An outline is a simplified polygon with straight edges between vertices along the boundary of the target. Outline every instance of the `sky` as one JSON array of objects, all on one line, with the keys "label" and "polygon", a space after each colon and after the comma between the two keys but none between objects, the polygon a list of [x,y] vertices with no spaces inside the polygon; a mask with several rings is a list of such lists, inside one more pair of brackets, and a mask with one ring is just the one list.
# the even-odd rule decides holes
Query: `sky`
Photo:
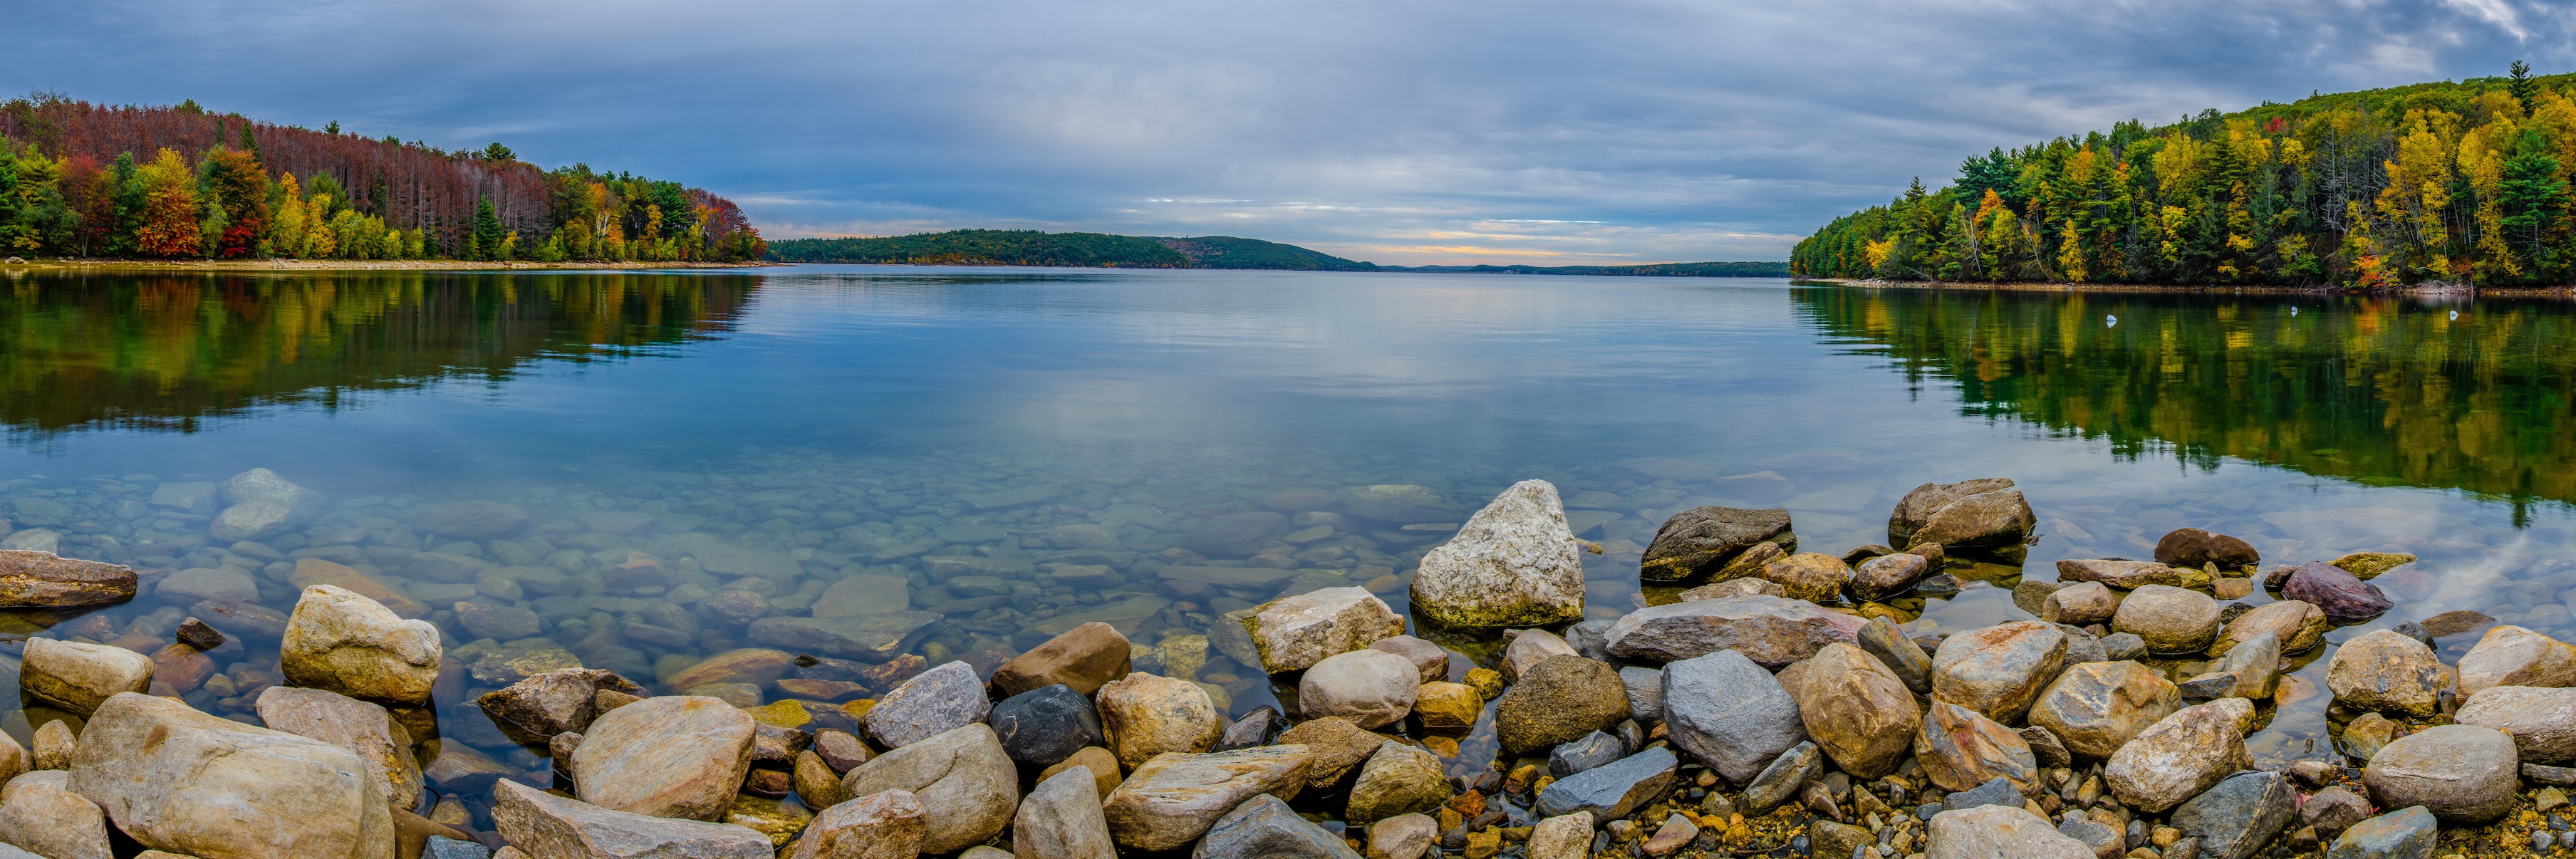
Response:
[{"label": "sky", "polygon": [[2002,0],[1423,2],[1419,0],[1041,1],[553,0],[4,0],[11,52],[0,60],[0,93],[48,90],[95,102],[161,104],[192,98],[212,110],[457,148],[501,141],[541,167],[580,162],[698,185],[737,201],[769,237],[899,234],[971,227],[1262,237],[1383,264],[1589,264],[1784,259],[1794,242],[1834,216],[1889,199],[1917,175],[1937,186],[1968,156],[2140,118],[2152,122],[2329,92],[2497,74],[2517,58],[2548,74],[2576,69],[2576,4],[2504,0],[2101,0],[2054,3]]}]

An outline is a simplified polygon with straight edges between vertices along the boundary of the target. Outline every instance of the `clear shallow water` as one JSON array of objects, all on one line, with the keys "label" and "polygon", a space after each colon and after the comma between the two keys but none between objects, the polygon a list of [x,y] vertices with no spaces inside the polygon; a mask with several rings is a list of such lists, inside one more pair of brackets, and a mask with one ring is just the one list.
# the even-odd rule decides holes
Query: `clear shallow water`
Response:
[{"label": "clear shallow water", "polygon": [[[2461,607],[2565,637],[2576,635],[2561,593],[2576,588],[2570,308],[2550,303],[1861,290],[1752,280],[811,267],[738,273],[54,278],[12,274],[0,310],[0,507],[21,542],[57,534],[63,554],[119,560],[149,571],[232,569],[278,611],[292,606],[295,555],[345,562],[430,607],[456,666],[440,688],[436,731],[541,781],[545,761],[484,725],[469,702],[521,672],[576,661],[657,683],[713,652],[752,645],[742,612],[797,617],[853,575],[901,578],[905,604],[881,597],[859,609],[930,613],[903,651],[989,666],[1083,619],[1109,619],[1139,644],[1140,667],[1196,675],[1240,713],[1275,699],[1269,684],[1201,639],[1219,614],[1314,586],[1372,585],[1401,610],[1400,576],[1446,532],[1398,526],[1453,524],[1515,479],[1555,480],[1586,540],[1595,615],[1641,605],[1634,564],[1664,517],[1698,503],[1788,507],[1804,550],[1834,552],[1885,540],[1886,512],[1916,484],[2000,475],[2020,482],[2046,534],[2021,565],[1954,566],[1970,586],[1954,599],[1898,602],[1921,630],[1958,631],[2017,617],[2008,590],[2068,557],[2147,556],[2165,530],[2191,525],[2247,538],[2273,565],[2390,549],[2425,558],[2378,581],[2402,606],[2328,641]],[[218,480],[260,466],[330,496],[336,510],[311,528],[241,546],[207,537],[205,520],[147,502],[162,483]],[[157,595],[87,614],[12,613],[0,630],[161,644],[189,604]],[[2322,674],[2331,645],[2311,652],[2254,748],[2267,759],[2323,754],[2331,731]],[[1393,483],[1428,486],[1458,511],[1433,523],[1369,522],[1301,501],[1341,487]],[[239,716],[275,670],[274,641],[246,635],[212,655],[224,679],[183,693],[208,711]],[[461,499],[511,503],[530,518],[506,535],[469,540],[422,530],[424,510]],[[1261,509],[1302,516],[1229,547],[1192,531],[1207,518]],[[536,635],[490,638],[457,619],[458,600],[533,611]],[[1172,567],[1246,567],[1245,586],[1165,585]],[[1451,767],[1472,773],[1492,757],[1481,727]],[[616,573],[638,551],[665,568],[657,583]],[[0,726],[26,741],[31,713],[9,710]],[[1491,643],[1444,637],[1464,655],[1487,656]],[[2447,662],[2476,638],[2444,639]]]}]

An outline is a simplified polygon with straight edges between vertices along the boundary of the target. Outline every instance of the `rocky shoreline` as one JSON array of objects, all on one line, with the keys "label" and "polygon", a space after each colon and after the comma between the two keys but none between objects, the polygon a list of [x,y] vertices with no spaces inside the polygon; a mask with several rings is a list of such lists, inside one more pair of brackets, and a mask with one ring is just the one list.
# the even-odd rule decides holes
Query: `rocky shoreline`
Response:
[{"label": "rocky shoreline", "polygon": [[[1030,620],[1025,648],[955,657],[921,637],[937,619],[992,607],[916,611],[902,578],[854,573],[796,592],[797,565],[708,544],[678,561],[606,548],[590,617],[532,610],[527,590],[552,587],[542,566],[497,576],[463,544],[388,553],[317,539],[259,571],[295,587],[291,613],[259,606],[259,579],[228,565],[163,571],[63,557],[22,531],[0,554],[0,606],[65,618],[38,633],[0,638],[25,696],[28,744],[0,744],[0,856],[77,857],[993,857],[1632,857],[1798,855],[1861,859],[2033,856],[2151,859],[2538,855],[2576,847],[2565,793],[2576,773],[2576,646],[2465,610],[2356,635],[2334,650],[2325,674],[2341,745],[2272,770],[2258,767],[2244,740],[2284,702],[2320,691],[2283,677],[2335,627],[2373,622],[2396,604],[2371,581],[2415,559],[2376,551],[2268,568],[2245,541],[2186,527],[2163,535],[2152,560],[2067,559],[2054,582],[2023,581],[2011,596],[2022,617],[1947,635],[1903,628],[1905,601],[1961,589],[1951,570],[2021,554],[2039,520],[2009,478],[1919,486],[1896,505],[1884,545],[1801,553],[1786,510],[1699,506],[1672,514],[1637,558],[1640,579],[1665,596],[1633,610],[1587,603],[1586,556],[1552,483],[1522,480],[1410,559],[1363,553],[1337,578],[1234,609],[1213,589],[1286,579],[1282,567],[1190,564],[1195,553],[1168,551],[1159,576],[1215,614],[1205,632],[1134,642],[1116,615],[1073,611]],[[216,484],[160,484],[149,503],[252,555],[282,535],[327,529],[329,501],[261,468]],[[622,641],[643,642],[733,617],[748,645],[636,669],[575,657],[536,633],[617,629]],[[530,518],[511,504],[460,502],[422,508],[405,527],[430,535],[500,537]],[[1420,487],[1374,486],[1326,500],[1380,522],[1432,519],[1445,511]],[[1240,514],[1196,538],[1252,551],[1288,528],[1334,530],[1276,513]],[[923,556],[962,601],[1007,555]],[[1068,563],[1064,554],[1045,574],[1074,588],[1114,586],[1111,566]],[[1233,670],[1266,676],[1281,706],[1237,709]],[[116,626],[88,610],[145,596],[174,604]],[[398,585],[372,570],[395,558],[426,581],[463,577],[471,586]],[[455,740],[478,733],[522,751],[499,761]],[[2445,665],[2433,646],[2475,634],[2465,656]],[[686,617],[655,607],[687,587]]]}]

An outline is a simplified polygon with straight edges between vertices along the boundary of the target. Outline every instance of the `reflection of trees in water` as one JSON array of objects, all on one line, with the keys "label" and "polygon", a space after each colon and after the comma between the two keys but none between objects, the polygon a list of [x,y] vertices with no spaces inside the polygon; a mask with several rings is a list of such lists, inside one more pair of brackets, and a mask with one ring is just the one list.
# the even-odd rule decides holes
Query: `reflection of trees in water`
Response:
[{"label": "reflection of trees in water", "polygon": [[757,277],[659,274],[465,274],[415,271],[304,276],[103,276],[18,278],[0,309],[0,422],[13,432],[43,434],[100,426],[193,432],[202,420],[265,404],[301,403],[336,409],[347,392],[410,388],[435,379],[473,375],[505,380],[522,364],[543,359],[579,360],[630,355],[728,330],[759,282]]},{"label": "reflection of trees in water", "polygon": [[2205,469],[2230,456],[2371,484],[2455,488],[2514,499],[2576,501],[2576,308],[2549,302],[2486,301],[2467,306],[2431,306],[2384,298],[2234,298],[2173,294],[2080,294],[1808,288],[1794,292],[1800,313],[1830,334],[1876,344],[1910,380],[1954,380],[1970,414],[2011,417],[2109,442],[2122,457],[2163,449]]}]

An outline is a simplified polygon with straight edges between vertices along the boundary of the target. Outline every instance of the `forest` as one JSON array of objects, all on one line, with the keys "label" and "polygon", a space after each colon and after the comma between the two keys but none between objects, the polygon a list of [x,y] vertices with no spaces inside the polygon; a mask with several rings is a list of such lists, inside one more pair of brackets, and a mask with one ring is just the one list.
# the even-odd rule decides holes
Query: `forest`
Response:
[{"label": "forest", "polygon": [[1919,180],[1889,203],[1837,218],[1797,244],[1790,263],[1795,275],[1923,281],[2028,281],[2192,285],[2250,284],[2371,290],[2416,285],[2527,286],[2567,284],[2576,265],[2576,203],[2576,103],[2567,94],[2576,74],[2534,76],[2518,61],[2508,75],[2325,95],[2224,114],[2212,109],[2161,127],[2123,121],[2110,129],[1966,159],[1953,183],[1928,191]]},{"label": "forest", "polygon": [[1191,268],[1191,258],[1150,238],[1081,232],[1049,233],[1032,230],[965,229],[946,232],[875,238],[790,239],[770,244],[769,260],[796,263],[838,263],[1153,268]]},{"label": "forest", "polygon": [[704,190],[582,165],[546,170],[518,159],[499,142],[478,150],[445,151],[422,143],[344,133],[335,121],[319,131],[206,111],[192,100],[173,106],[100,105],[48,92],[0,103],[0,256],[141,259],[428,259],[568,261],[745,261],[763,258],[766,243],[735,204]]}]

